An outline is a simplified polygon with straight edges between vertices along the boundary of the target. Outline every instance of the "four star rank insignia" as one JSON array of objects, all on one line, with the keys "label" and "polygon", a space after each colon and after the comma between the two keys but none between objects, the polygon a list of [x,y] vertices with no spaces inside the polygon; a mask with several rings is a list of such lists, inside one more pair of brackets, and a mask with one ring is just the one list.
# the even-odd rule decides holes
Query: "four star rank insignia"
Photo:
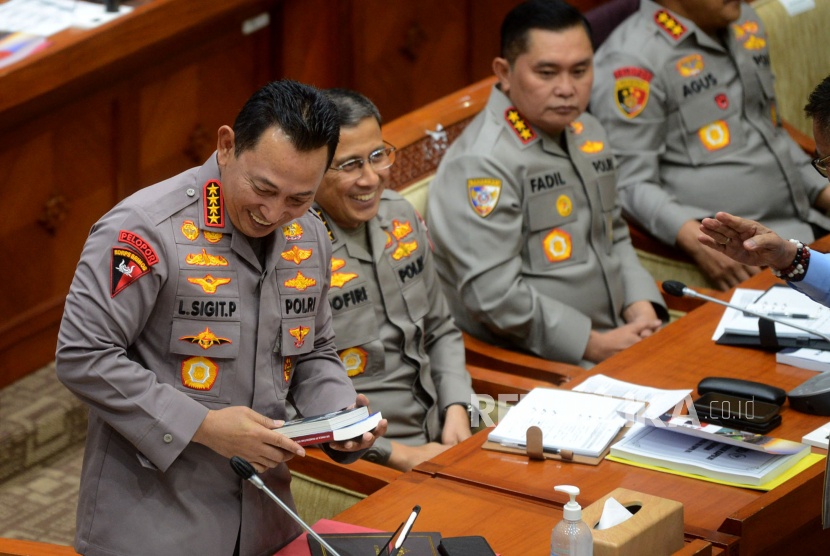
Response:
[{"label": "four star rank insignia", "polygon": [[203,195],[204,217],[205,226],[213,228],[224,228],[225,224],[224,219],[224,205],[220,182],[216,180],[210,180],[203,186]]}]

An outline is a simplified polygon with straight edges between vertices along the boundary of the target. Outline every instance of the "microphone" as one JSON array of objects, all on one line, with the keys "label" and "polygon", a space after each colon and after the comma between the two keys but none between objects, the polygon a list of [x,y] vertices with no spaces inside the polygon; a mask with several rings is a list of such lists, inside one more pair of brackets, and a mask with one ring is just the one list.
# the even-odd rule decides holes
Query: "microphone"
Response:
[{"label": "microphone", "polygon": [[684,297],[684,296],[697,298],[712,302],[730,308],[732,308],[751,315],[797,329],[819,337],[830,344],[830,337],[818,331],[799,325],[784,321],[781,319],[747,309],[701,294],[682,283],[677,281],[663,281],[662,286],[663,290],[670,295],[677,297]]},{"label": "microphone", "polygon": [[230,461],[230,464],[236,474],[242,478],[251,482],[259,489],[263,491],[297,522],[300,526],[329,552],[335,556],[341,556],[315,532],[295,513],[265,485],[261,478],[257,476],[253,467],[247,460],[237,456],[233,456]]}]

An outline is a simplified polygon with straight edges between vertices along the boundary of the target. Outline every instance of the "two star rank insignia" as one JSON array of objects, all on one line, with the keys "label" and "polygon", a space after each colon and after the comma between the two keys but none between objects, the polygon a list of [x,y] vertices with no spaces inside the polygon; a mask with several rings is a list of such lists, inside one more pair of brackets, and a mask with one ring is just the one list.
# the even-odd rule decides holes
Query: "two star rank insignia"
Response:
[{"label": "two star rank insignia", "polygon": [[530,125],[521,115],[516,108],[512,107],[505,110],[505,119],[509,125],[514,131],[521,142],[525,145],[536,139],[537,135]]},{"label": "two star rank insignia", "polygon": [[215,228],[224,228],[225,224],[224,219],[224,205],[220,182],[216,180],[210,180],[204,184],[203,193],[204,218],[205,226]]}]

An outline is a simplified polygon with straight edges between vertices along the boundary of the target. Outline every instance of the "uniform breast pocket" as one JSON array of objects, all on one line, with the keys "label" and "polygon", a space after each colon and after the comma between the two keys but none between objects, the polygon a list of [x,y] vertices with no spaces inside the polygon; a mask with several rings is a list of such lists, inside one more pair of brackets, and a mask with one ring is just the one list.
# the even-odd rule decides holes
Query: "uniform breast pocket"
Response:
[{"label": "uniform breast pocket", "polygon": [[230,403],[233,393],[240,336],[240,322],[211,322],[207,323],[188,319],[174,319],[170,344],[170,352],[178,357],[179,364],[177,374],[173,381],[176,388],[197,399],[224,404]]},{"label": "uniform breast pocket", "polygon": [[586,259],[585,240],[577,231],[578,214],[574,187],[567,186],[555,188],[546,192],[530,196],[527,202],[528,225],[529,231],[527,242],[531,269],[535,271],[549,271],[578,263]]},{"label": "uniform breast pocket", "polygon": [[313,351],[315,338],[315,321],[314,317],[307,317],[305,318],[283,319],[281,325],[281,333],[278,342],[280,349],[280,353],[284,356],[301,355]]},{"label": "uniform breast pocket", "polygon": [[691,162],[695,165],[700,165],[727,155],[743,147],[745,140],[737,104],[730,101],[725,89],[716,89],[710,94],[701,94],[695,98],[684,102],[680,108],[681,118],[686,131],[684,138]]},{"label": "uniform breast pocket", "polygon": [[402,286],[402,292],[409,316],[414,323],[421,321],[429,312],[429,301],[424,281],[420,276]]},{"label": "uniform breast pocket", "polygon": [[570,186],[562,186],[539,194],[531,195],[528,199],[527,208],[529,231],[536,232],[564,225],[576,221],[577,215],[574,204],[575,200],[574,188]]},{"label": "uniform breast pocket", "polygon": [[349,311],[340,311],[333,314],[333,324],[336,335],[335,341],[339,356],[345,367],[349,377],[354,378],[359,376],[363,378],[373,376],[384,370],[384,349],[379,337],[379,330],[373,305],[369,303]]}]

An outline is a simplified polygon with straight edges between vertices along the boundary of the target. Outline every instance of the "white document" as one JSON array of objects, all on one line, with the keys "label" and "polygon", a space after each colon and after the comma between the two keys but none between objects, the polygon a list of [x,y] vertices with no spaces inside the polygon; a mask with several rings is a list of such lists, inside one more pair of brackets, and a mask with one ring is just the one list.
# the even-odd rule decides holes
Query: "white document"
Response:
[{"label": "white document", "polygon": [[50,36],[71,27],[91,28],[103,24],[132,11],[130,6],[121,6],[119,12],[113,13],[106,12],[104,5],[78,0],[10,0],[0,5],[0,29],[7,31],[18,31],[41,36]]},{"label": "white document", "polygon": [[655,418],[671,410],[687,396],[691,394],[692,390],[666,390],[638,385],[614,379],[601,374],[597,374],[589,378],[572,390],[576,392],[591,393],[647,403],[648,407],[643,415],[644,417]]},{"label": "white document", "polygon": [[[830,309],[819,304],[803,294],[788,287],[773,287],[755,300],[746,308],[778,318],[785,322],[791,322],[796,325],[812,329],[824,334],[830,333]],[[758,324],[759,318],[751,315],[735,311],[736,315],[726,322],[725,329],[726,333],[750,336],[759,336]],[[780,337],[821,339],[820,337],[795,328],[790,327],[776,322],[776,335]]]},{"label": "white document", "polygon": [[830,371],[830,351],[820,350],[805,348],[785,348],[776,354],[776,362],[818,372],[823,372]]},{"label": "white document", "polygon": [[791,17],[811,10],[816,8],[815,0],[779,0]]},{"label": "white document", "polygon": [[[746,307],[753,302],[764,293],[764,290],[755,290],[751,289],[737,288],[730,300],[731,304],[742,307]],[[730,308],[726,308],[722,318],[718,325],[712,338],[713,341],[717,341],[724,335],[727,323],[743,315],[740,311]],[[756,335],[758,329],[756,323]]]},{"label": "white document", "polygon": [[527,428],[537,425],[542,431],[544,449],[548,451],[561,450],[570,450],[579,455],[595,457],[602,453],[626,422],[620,413],[637,413],[644,408],[644,404],[581,393],[553,389],[535,388],[527,395],[509,412],[489,435],[488,440],[512,447],[525,447]]},{"label": "white document", "polygon": [[802,442],[809,445],[824,449],[828,449],[828,445],[830,442],[830,423],[828,423],[802,437]]}]

